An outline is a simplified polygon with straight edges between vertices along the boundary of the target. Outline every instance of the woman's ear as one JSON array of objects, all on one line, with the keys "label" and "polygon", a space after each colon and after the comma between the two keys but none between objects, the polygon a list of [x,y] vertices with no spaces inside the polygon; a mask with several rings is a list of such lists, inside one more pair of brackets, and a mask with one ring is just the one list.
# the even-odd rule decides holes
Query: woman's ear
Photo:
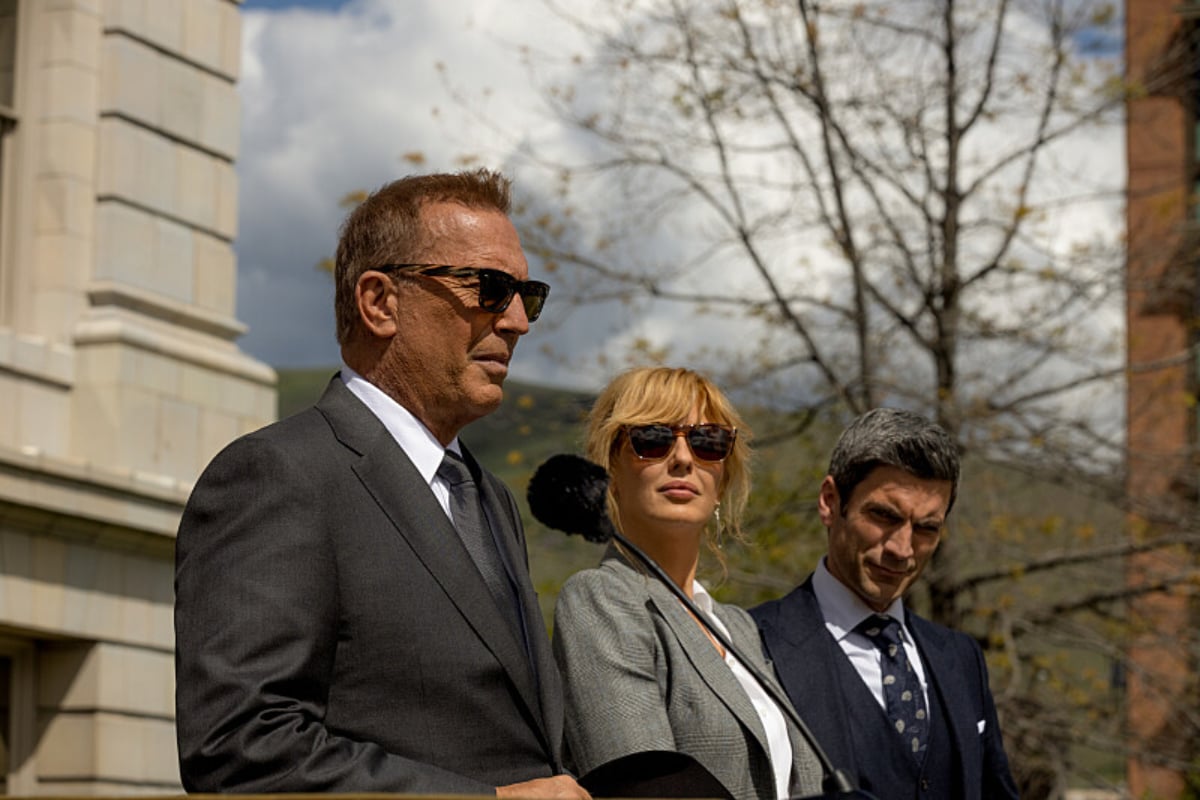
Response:
[{"label": "woman's ear", "polygon": [[398,332],[395,312],[398,299],[396,287],[393,281],[382,273],[369,270],[360,275],[356,285],[355,296],[357,309],[365,330],[377,338],[391,338]]}]

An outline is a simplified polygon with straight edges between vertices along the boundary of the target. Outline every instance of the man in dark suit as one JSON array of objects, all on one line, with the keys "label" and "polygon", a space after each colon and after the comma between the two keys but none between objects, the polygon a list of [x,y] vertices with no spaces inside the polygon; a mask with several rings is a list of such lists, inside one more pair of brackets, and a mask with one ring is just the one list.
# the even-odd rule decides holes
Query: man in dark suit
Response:
[{"label": "man in dark suit", "polygon": [[903,595],[921,573],[937,546],[957,492],[959,461],[955,443],[943,429],[914,413],[880,408],[860,416],[841,435],[820,488],[817,508],[828,533],[828,552],[809,579],[785,597],[750,610],[790,699],[835,763],[861,787],[881,798],[939,798],[969,800],[1018,797],[1005,753],[982,651],[974,639],[923,619],[904,606]]},{"label": "man in dark suit", "polygon": [[344,366],[314,407],[234,442],[214,459],[197,483],[179,527],[176,569],[177,730],[184,788],[202,792],[387,792],[585,798],[587,794],[562,770],[562,689],[529,577],[522,526],[512,494],[458,443],[459,430],[498,407],[513,348],[542,308],[549,287],[533,280],[509,218],[509,181],[493,172],[411,177],[384,186],[351,213],[341,231],[335,270],[338,335]]}]

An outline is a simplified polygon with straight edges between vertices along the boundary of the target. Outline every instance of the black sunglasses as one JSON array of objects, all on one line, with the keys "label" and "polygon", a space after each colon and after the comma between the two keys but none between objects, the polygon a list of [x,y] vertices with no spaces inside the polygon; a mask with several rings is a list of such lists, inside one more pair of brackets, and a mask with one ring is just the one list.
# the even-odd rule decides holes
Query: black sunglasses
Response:
[{"label": "black sunglasses", "polygon": [[624,426],[624,430],[635,455],[642,460],[660,460],[666,458],[672,449],[676,436],[683,436],[696,459],[707,462],[721,462],[729,456],[736,439],[736,428],[714,423],[690,425],[653,424]]},{"label": "black sunglasses", "polygon": [[440,276],[478,280],[478,306],[486,312],[500,314],[507,309],[514,295],[520,294],[528,322],[533,322],[540,316],[550,289],[549,284],[533,280],[520,281],[505,271],[487,268],[431,264],[389,264],[373,268],[379,272],[407,271],[434,277]]}]

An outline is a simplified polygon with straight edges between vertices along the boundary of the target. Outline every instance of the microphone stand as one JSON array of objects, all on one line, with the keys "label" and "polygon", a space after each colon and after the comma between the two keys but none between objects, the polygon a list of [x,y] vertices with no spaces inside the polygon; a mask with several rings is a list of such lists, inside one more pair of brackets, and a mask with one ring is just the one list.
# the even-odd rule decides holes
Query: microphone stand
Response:
[{"label": "microphone stand", "polygon": [[819,761],[823,770],[822,790],[835,796],[870,798],[869,794],[855,788],[853,783],[843,771],[834,766],[814,735],[783,693],[774,686],[753,663],[743,657],[726,635],[709,621],[707,617],[694,602],[665,572],[661,566],[614,527],[611,531],[612,538],[629,551],[665,585],[725,650],[736,658],[760,686],[775,702],[780,709],[797,728]]}]

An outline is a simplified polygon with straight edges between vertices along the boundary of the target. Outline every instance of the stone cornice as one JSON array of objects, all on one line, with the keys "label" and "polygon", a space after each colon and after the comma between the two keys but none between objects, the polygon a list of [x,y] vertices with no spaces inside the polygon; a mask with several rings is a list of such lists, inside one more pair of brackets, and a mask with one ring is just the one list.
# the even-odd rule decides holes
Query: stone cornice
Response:
[{"label": "stone cornice", "polygon": [[13,522],[27,529],[32,528],[67,536],[136,546],[147,538],[172,539],[192,485],[164,476],[103,467],[86,462],[54,457],[31,448],[14,449],[0,446],[0,522]]},{"label": "stone cornice", "polygon": [[149,299],[146,294],[107,284],[96,284],[88,290],[93,303],[104,301],[104,305],[94,305],[87,315],[76,324],[74,331],[75,347],[119,343],[241,378],[266,387],[275,387],[276,375],[272,368],[244,354],[231,343],[213,335],[208,323],[215,323],[213,318],[206,319],[188,307],[158,298]]}]

